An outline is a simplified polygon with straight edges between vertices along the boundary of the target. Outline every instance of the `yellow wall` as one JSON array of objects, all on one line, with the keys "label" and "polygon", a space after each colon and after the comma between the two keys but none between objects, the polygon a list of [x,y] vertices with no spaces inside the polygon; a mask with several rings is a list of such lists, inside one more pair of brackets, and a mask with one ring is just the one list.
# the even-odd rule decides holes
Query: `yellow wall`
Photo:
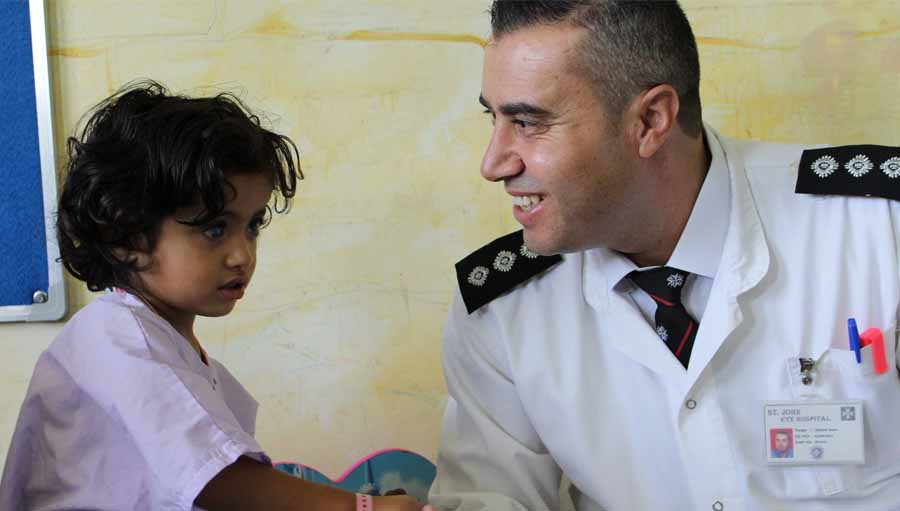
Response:
[{"label": "yellow wall", "polygon": [[[262,238],[260,260],[253,286],[233,314],[221,320],[201,320],[199,330],[207,350],[229,367],[261,403],[257,435],[276,460],[301,460],[336,476],[363,453],[389,446],[409,448],[434,458],[445,391],[439,365],[439,335],[454,285],[453,262],[486,241],[515,228],[501,187],[483,183],[478,176],[479,159],[491,129],[478,104],[483,39],[488,32],[487,0],[297,0],[293,1],[201,0],[49,0],[48,12],[58,159],[62,159],[63,140],[86,109],[129,79],[152,76],[178,91],[201,94],[226,89],[240,92],[250,105],[298,142],[307,179],[289,217],[276,218]],[[727,134],[785,141],[897,144],[900,136],[900,2],[853,0],[802,2],[743,0],[686,0],[685,5],[699,39],[703,73],[702,93],[707,119]],[[5,451],[34,362],[62,324],[0,324],[0,463]],[[69,301],[76,310],[94,297],[70,279]]]}]

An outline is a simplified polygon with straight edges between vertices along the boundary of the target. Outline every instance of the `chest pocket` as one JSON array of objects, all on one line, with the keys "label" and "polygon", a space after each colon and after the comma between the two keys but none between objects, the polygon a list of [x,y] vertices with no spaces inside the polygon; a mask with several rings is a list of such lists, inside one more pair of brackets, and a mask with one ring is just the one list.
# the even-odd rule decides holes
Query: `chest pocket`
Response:
[{"label": "chest pocket", "polygon": [[[810,375],[812,381],[805,384],[798,357],[787,360],[792,398],[799,401],[846,400],[861,400],[863,404],[866,461],[864,465],[790,467],[790,470],[801,471],[814,474],[822,496],[840,498],[863,497],[883,490],[885,485],[893,485],[895,490],[900,490],[900,442],[897,435],[897,429],[900,425],[900,375],[897,368],[895,355],[896,343],[894,329],[885,331],[885,353],[888,363],[888,371],[882,374],[866,373],[861,365],[856,362],[855,353],[848,349],[829,348],[819,355],[814,369]],[[784,476],[791,477],[788,471]],[[897,496],[900,503],[900,491]]]}]

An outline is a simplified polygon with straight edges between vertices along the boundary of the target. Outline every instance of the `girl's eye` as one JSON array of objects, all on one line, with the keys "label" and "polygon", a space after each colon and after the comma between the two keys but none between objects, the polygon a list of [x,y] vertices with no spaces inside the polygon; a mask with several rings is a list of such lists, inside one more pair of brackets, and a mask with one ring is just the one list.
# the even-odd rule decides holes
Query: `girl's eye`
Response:
[{"label": "girl's eye", "polygon": [[211,239],[218,239],[225,235],[225,224],[216,224],[208,227],[204,230],[204,234]]},{"label": "girl's eye", "polygon": [[260,232],[268,223],[267,218],[263,216],[259,216],[250,221],[248,227],[248,231],[254,236],[258,236]]}]

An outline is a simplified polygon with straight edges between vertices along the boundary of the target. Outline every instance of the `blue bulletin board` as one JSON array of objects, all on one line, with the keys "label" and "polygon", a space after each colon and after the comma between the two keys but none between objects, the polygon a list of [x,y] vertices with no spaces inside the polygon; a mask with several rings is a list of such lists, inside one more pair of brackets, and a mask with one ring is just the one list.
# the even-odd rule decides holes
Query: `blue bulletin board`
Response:
[{"label": "blue bulletin board", "polygon": [[0,0],[0,68],[4,76],[0,80],[0,101],[3,113],[3,125],[0,129],[0,321],[42,321],[59,319],[65,314],[66,306],[64,282],[53,226],[53,213],[56,201],[56,181],[44,6],[43,0]]}]

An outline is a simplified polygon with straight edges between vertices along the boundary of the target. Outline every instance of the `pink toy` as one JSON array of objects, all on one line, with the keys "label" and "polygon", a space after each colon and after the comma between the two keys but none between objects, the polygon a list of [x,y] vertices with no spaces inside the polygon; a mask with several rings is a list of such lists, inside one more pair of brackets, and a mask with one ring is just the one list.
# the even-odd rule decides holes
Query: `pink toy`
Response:
[{"label": "pink toy", "polygon": [[882,331],[877,328],[869,328],[860,334],[860,341],[861,347],[871,346],[874,373],[878,374],[884,374],[887,370],[887,364],[884,341]]}]

